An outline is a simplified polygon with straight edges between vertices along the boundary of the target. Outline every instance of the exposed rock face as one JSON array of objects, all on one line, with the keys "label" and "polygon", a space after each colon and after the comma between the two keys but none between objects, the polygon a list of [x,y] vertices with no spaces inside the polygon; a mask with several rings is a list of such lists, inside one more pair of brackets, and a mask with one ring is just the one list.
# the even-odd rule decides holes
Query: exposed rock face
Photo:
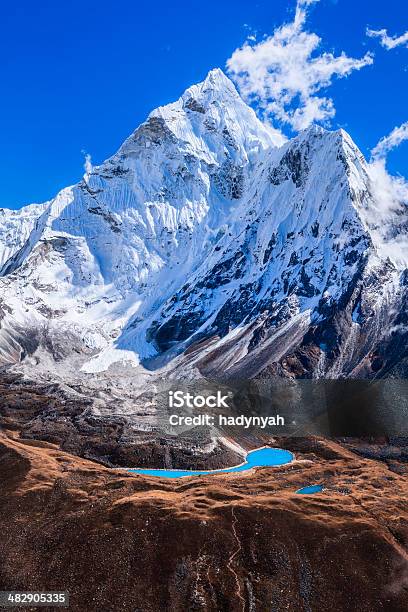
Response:
[{"label": "exposed rock face", "polygon": [[84,181],[59,193],[50,203],[0,213],[0,365],[21,364],[26,373],[39,372],[66,380],[86,374],[120,370],[125,362],[133,365],[138,376],[158,370],[160,375],[202,376],[222,371],[227,376],[253,377],[267,372],[286,377],[373,377],[406,375],[407,210],[402,203],[383,201],[362,155],[345,131],[329,132],[314,126],[282,146],[275,146],[273,135],[240,98],[232,83],[217,69],[201,83],[188,89],[177,102],[153,111],[146,121],[127,139],[116,154],[84,177]]},{"label": "exposed rock face", "polygon": [[[364,458],[332,442],[306,440],[293,442],[291,447],[300,461],[280,468],[261,468],[242,475],[232,474],[168,481],[119,473],[70,455],[47,443],[22,440],[2,434],[0,440],[0,463],[2,494],[0,501],[0,585],[1,589],[68,590],[72,612],[114,611],[201,610],[208,612],[284,610],[291,612],[339,612],[384,610],[388,612],[405,612],[408,605],[407,579],[408,563],[407,479],[377,460]],[[321,494],[304,496],[294,493],[300,486],[323,482],[326,488]]]},{"label": "exposed rock face", "polygon": [[235,449],[221,443],[205,430],[184,432],[175,438],[157,429],[157,411],[147,409],[148,397],[141,398],[139,410],[134,405],[132,413],[126,412],[126,407],[118,410],[118,401],[107,401],[109,389],[105,388],[103,401],[100,405],[95,399],[95,390],[63,389],[57,385],[30,383],[12,375],[0,375],[0,429],[18,430],[25,439],[40,440],[58,445],[62,450],[100,463],[109,467],[149,467],[154,466],[178,469],[215,469],[230,465],[236,465],[242,462],[242,454],[238,454]]}]

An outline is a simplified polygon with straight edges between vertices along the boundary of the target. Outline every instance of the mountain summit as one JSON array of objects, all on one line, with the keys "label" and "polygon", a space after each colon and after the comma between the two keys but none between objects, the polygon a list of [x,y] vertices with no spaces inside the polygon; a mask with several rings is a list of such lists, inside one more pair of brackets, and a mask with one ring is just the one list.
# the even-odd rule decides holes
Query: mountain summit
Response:
[{"label": "mountain summit", "polygon": [[264,373],[286,377],[371,377],[406,374],[406,264],[403,256],[407,221],[404,207],[391,212],[380,225],[374,220],[377,210],[388,209],[371,178],[369,167],[357,147],[344,131],[329,132],[315,125],[281,146],[271,129],[262,123],[240,97],[231,81],[219,69],[211,71],[203,82],[188,88],[178,101],[153,111],[112,157],[85,175],[80,183],[62,190],[52,201],[14,211],[0,210],[0,364],[22,368],[26,373],[66,379],[133,368],[143,377],[172,372],[194,377],[224,375],[251,377]]}]

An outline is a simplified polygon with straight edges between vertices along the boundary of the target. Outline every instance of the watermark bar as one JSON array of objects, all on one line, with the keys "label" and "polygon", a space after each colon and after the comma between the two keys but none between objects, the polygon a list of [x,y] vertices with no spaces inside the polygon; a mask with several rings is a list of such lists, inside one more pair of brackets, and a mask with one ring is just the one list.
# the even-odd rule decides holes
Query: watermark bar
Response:
[{"label": "watermark bar", "polygon": [[173,436],[185,435],[190,431],[203,432],[211,430],[211,435],[235,435],[241,432],[298,437],[314,435],[326,437],[369,437],[408,438],[408,379],[372,380],[287,380],[271,379],[221,381],[217,380],[173,381],[158,388],[152,402],[156,409],[158,430]]},{"label": "watermark bar", "polygon": [[66,592],[59,592],[23,591],[0,591],[0,607],[10,607],[8,608],[19,607],[69,607],[69,594]]}]

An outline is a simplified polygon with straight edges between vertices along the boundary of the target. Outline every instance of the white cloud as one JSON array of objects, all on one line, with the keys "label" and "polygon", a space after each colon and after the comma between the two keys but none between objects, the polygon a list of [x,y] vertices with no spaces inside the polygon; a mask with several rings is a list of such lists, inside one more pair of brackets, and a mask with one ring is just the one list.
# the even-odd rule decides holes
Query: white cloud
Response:
[{"label": "white cloud", "polygon": [[383,203],[387,202],[387,210],[397,210],[401,204],[404,202],[408,203],[408,182],[401,176],[393,176],[389,174],[386,168],[386,159],[374,159],[369,165],[369,171],[370,177],[373,183],[378,200]]},{"label": "white cloud", "polygon": [[390,175],[386,169],[387,154],[408,138],[408,121],[398,127],[394,128],[389,135],[381,139],[372,152],[372,159],[368,167],[368,171],[371,181],[371,190],[374,196],[374,201],[369,210],[369,217],[366,221],[371,228],[371,232],[376,242],[378,248],[396,264],[403,267],[408,267],[408,239],[406,233],[406,226],[408,218],[408,182],[404,177]]},{"label": "white cloud", "polygon": [[367,221],[368,225],[375,224],[372,233],[376,241],[378,248],[396,264],[404,267],[408,267],[408,241],[405,228],[407,220],[408,200],[408,182],[404,177],[390,175],[386,167],[387,154],[408,138],[408,122],[396,128],[387,136],[381,139],[372,152],[372,159],[368,166],[368,170],[371,181],[372,192],[374,196],[374,203],[370,210],[370,217]]},{"label": "white cloud", "polygon": [[390,50],[402,45],[408,46],[408,31],[400,36],[389,36],[386,29],[374,30],[367,28],[366,32],[367,36],[372,37],[376,37],[380,38],[380,44],[388,50]]},{"label": "white cloud", "polygon": [[275,29],[272,35],[254,45],[247,40],[241,48],[236,49],[227,62],[228,71],[237,84],[243,97],[250,101],[255,101],[266,116],[290,125],[296,130],[304,129],[316,121],[324,122],[335,116],[335,108],[332,98],[318,95],[321,90],[330,86],[334,77],[347,77],[350,73],[373,63],[373,55],[368,53],[360,59],[348,57],[344,52],[337,56],[331,53],[314,54],[322,41],[318,35],[304,30],[308,7],[320,0],[298,0],[294,20]]},{"label": "white cloud", "polygon": [[386,166],[388,153],[397,147],[403,142],[408,139],[408,121],[395,128],[387,135],[383,137],[377,144],[371,152],[371,162],[369,165],[369,173],[377,198],[380,203],[383,210],[387,212],[394,211],[403,203],[408,204],[408,183],[403,176],[393,176],[388,173]]},{"label": "white cloud", "polygon": [[400,126],[393,129],[389,135],[382,138],[377,144],[371,152],[374,159],[385,158],[389,152],[400,145],[404,141],[408,140],[408,122],[405,122]]},{"label": "white cloud", "polygon": [[408,121],[393,129],[390,134],[382,138],[377,144],[371,152],[372,159],[369,165],[369,171],[372,182],[379,201],[384,203],[387,202],[387,210],[395,210],[403,203],[408,204],[408,183],[404,177],[400,176],[393,176],[389,174],[386,168],[386,162],[388,153],[408,139]]},{"label": "white cloud", "polygon": [[93,167],[91,157],[92,156],[88,153],[83,152],[83,153],[85,157],[84,165],[85,175],[88,176],[92,173]]},{"label": "white cloud", "polygon": [[408,239],[406,233],[406,225],[408,218],[408,183],[403,177],[390,175],[387,170],[385,158],[373,160],[368,166],[368,171],[371,181],[371,189],[374,199],[367,211],[368,215],[365,220],[380,256],[389,257],[392,262],[399,267],[406,268],[408,264]]}]

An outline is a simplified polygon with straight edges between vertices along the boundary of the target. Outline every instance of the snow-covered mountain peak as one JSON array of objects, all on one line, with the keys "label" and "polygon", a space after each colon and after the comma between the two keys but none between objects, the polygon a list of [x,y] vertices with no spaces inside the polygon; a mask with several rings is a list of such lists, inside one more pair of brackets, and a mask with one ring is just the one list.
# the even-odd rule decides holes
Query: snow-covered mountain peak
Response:
[{"label": "snow-covered mountain peak", "polygon": [[204,81],[188,88],[177,101],[153,110],[145,123],[141,125],[119,150],[119,154],[125,154],[133,150],[135,142],[144,148],[153,147],[163,144],[182,146],[191,154],[202,153],[205,159],[211,164],[215,155],[222,154],[231,158],[243,155],[247,159],[261,150],[277,144],[273,130],[259,120],[253,110],[244,103],[230,79],[220,69],[211,71]]},{"label": "snow-covered mountain peak", "polygon": [[229,79],[221,69],[217,68],[210,71],[206,77],[202,82],[192,85],[186,90],[182,96],[183,101],[188,105],[189,100],[193,99],[207,104],[207,105],[216,100],[221,101],[221,100],[234,99],[237,101],[242,102],[242,101],[233,82]]},{"label": "snow-covered mountain peak", "polygon": [[49,202],[41,204],[31,204],[17,210],[13,210],[4,208],[0,208],[0,277],[4,272],[5,263],[16,254],[23,246],[29,237],[35,227],[38,220],[44,212],[49,207]]},{"label": "snow-covered mountain peak", "polygon": [[[58,344],[62,334],[68,334],[79,365],[87,372],[100,371],[122,359],[152,367],[168,362],[199,341],[215,341],[222,357],[222,367],[243,368],[253,361],[261,369],[271,358],[278,360],[324,321],[325,325],[343,308],[347,322],[359,323],[400,283],[399,272],[406,266],[404,257],[396,260],[405,219],[399,208],[390,223],[377,224],[373,212],[384,209],[384,192],[379,199],[367,162],[345,130],[331,132],[314,125],[279,147],[274,134],[241,99],[232,82],[219,70],[212,70],[205,80],[187,89],[177,101],[154,110],[112,157],[86,174],[81,182],[60,192],[51,202],[14,213],[0,211],[0,287],[0,300],[0,362],[12,362],[42,350],[56,358],[66,350]],[[335,342],[335,324],[328,341],[313,331],[312,351],[317,354]],[[375,286],[375,293],[361,298],[364,285]],[[289,343],[274,340],[291,328]]]}]

